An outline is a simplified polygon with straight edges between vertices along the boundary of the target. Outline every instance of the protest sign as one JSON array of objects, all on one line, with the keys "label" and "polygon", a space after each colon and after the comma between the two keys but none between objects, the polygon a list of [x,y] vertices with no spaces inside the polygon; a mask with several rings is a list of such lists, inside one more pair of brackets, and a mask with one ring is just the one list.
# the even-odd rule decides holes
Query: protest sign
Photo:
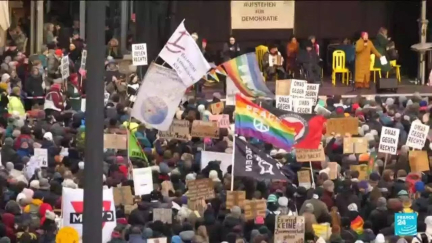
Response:
[{"label": "protest sign", "polygon": [[305,187],[307,189],[311,188],[312,184],[311,183],[310,171],[308,170],[301,170],[297,172],[298,179],[299,185],[300,186]]},{"label": "protest sign", "polygon": [[265,218],[266,214],[267,204],[265,199],[257,200],[258,199],[255,199],[251,200],[245,200],[244,210],[245,212],[245,219],[248,220],[252,220],[256,218],[257,216],[261,216]]},{"label": "protest sign", "polygon": [[126,215],[130,215],[131,212],[138,207],[135,203],[134,205],[124,205],[124,210]]},{"label": "protest sign", "polygon": [[162,223],[172,224],[172,209],[170,208],[154,208],[153,211],[153,222],[158,220],[164,222]]},{"label": "protest sign", "polygon": [[276,108],[287,111],[291,111],[293,110],[292,101],[291,97],[286,95],[282,96],[280,95],[276,95],[275,99],[276,101]]},{"label": "protest sign", "polygon": [[360,165],[351,165],[350,168],[351,171],[357,171],[359,172],[359,176],[358,179],[361,180],[366,180],[368,176],[367,172],[368,168],[368,165],[364,164]]},{"label": "protest sign", "polygon": [[85,70],[86,70],[86,62],[87,54],[87,50],[83,50],[82,52],[81,59],[80,69]]},{"label": "protest sign", "polygon": [[133,66],[141,66],[148,65],[147,50],[147,48],[146,43],[141,43],[139,44],[132,44],[132,56]]},{"label": "protest sign", "polygon": [[274,236],[274,242],[277,243],[291,242],[292,243],[304,243],[305,227],[305,220],[303,216],[295,216],[281,215],[277,215],[276,218],[276,222]]},{"label": "protest sign", "polygon": [[166,180],[161,183],[161,192],[163,196],[168,197],[170,196],[170,191],[173,195],[175,192],[172,182],[170,181],[169,181]]},{"label": "protest sign", "polygon": [[190,131],[190,122],[186,120],[178,120],[174,119],[170,127],[167,131],[159,131],[158,134],[160,138],[169,139],[185,140],[186,142],[189,138],[190,134],[189,129]]},{"label": "protest sign", "polygon": [[348,133],[352,135],[357,135],[358,133],[358,124],[359,126],[358,118],[348,117],[344,117],[346,118],[332,118],[326,121],[326,135],[329,136],[333,134],[331,133],[344,135],[344,134]]},{"label": "protest sign", "polygon": [[289,80],[278,80],[276,81],[275,94],[277,96],[288,96],[290,95],[291,85],[291,80],[287,79]]},{"label": "protest sign", "polygon": [[231,209],[234,206],[238,206],[243,209],[244,207],[245,202],[246,198],[246,192],[244,191],[227,191],[226,202],[226,207],[227,209]]},{"label": "protest sign", "polygon": [[296,149],[296,158],[297,162],[302,162],[321,161],[325,161],[325,155],[324,150],[322,145],[319,145],[321,146],[317,149]]},{"label": "protest sign", "polygon": [[134,198],[132,194],[131,187],[129,186],[124,186],[120,187],[113,187],[113,189],[114,201],[116,206],[121,205],[133,205],[134,203]]},{"label": "protest sign", "polygon": [[429,126],[422,124],[420,120],[418,120],[412,123],[407,139],[406,144],[406,145],[413,148],[417,149],[422,150],[425,144],[429,131]]},{"label": "protest sign", "polygon": [[214,138],[219,138],[219,129],[218,125],[212,122],[208,122],[196,120],[194,120],[192,125],[191,134],[192,137],[198,137],[203,138],[207,137]]},{"label": "protest sign", "polygon": [[351,137],[344,137],[343,146],[343,153],[348,154],[352,153],[355,154],[367,153],[368,146],[368,142],[365,138]]},{"label": "protest sign", "polygon": [[293,111],[300,114],[312,114],[313,99],[300,98],[296,98],[294,99],[293,100]]},{"label": "protest sign", "polygon": [[291,79],[290,91],[290,95],[293,97],[297,98],[301,98],[305,97],[306,89],[307,82],[304,80]]},{"label": "protest sign", "polygon": [[205,198],[201,198],[189,199],[188,197],[187,205],[189,209],[195,212],[196,215],[196,213],[200,214],[196,216],[201,217],[199,216],[204,215],[205,210],[207,209],[207,205],[204,199]]},{"label": "protest sign", "polygon": [[321,237],[325,240],[329,240],[330,237],[332,233],[331,230],[333,229],[331,228],[329,223],[323,223],[321,224],[312,224],[312,226],[314,234],[317,238]]},{"label": "protest sign", "polygon": [[230,126],[229,116],[228,114],[224,114],[222,115],[210,115],[209,120],[209,121],[214,122],[218,125],[219,128],[229,128]]},{"label": "protest sign", "polygon": [[147,168],[137,168],[133,169],[132,174],[133,175],[134,189],[135,195],[138,196],[150,194],[153,190],[153,184],[152,171],[150,167],[145,167]]},{"label": "protest sign", "polygon": [[203,198],[204,200],[211,199],[215,198],[214,188],[213,187],[213,182],[211,179],[205,178],[207,179],[203,179],[188,181],[187,184],[187,189],[188,187],[187,195],[188,199],[194,199]]},{"label": "protest sign", "polygon": [[227,169],[232,163],[232,157],[233,155],[229,153],[225,153],[206,151],[201,151],[201,170],[207,167],[208,163],[212,161],[217,161],[219,162],[219,166],[223,174],[227,173]]},{"label": "protest sign", "polygon": [[320,84],[307,84],[306,87],[305,98],[314,100],[313,101],[313,105],[315,105],[317,104],[319,89]]},{"label": "protest sign", "polygon": [[69,58],[66,54],[66,56],[63,56],[61,60],[61,67],[60,65],[62,80],[66,80],[70,75],[69,64]]},{"label": "protest sign", "polygon": [[411,170],[411,172],[418,172],[429,171],[430,169],[429,162],[429,158],[427,154],[427,151],[421,151],[415,150],[413,151],[409,151],[409,162]]},{"label": "protest sign", "polygon": [[34,148],[34,158],[35,158],[37,162],[40,167],[48,167],[48,150],[43,148]]},{"label": "protest sign", "polygon": [[222,113],[223,112],[225,107],[224,108],[224,103],[222,102],[216,102],[218,103],[214,103],[210,105],[210,112],[211,110],[212,114],[217,115]]},{"label": "protest sign", "polygon": [[386,127],[382,127],[381,135],[379,145],[378,152],[382,153],[386,153],[396,155],[397,153],[398,142],[400,130],[398,129]]},{"label": "protest sign", "polygon": [[329,174],[329,178],[330,180],[334,180],[337,179],[338,175],[338,163],[336,162],[328,162]]},{"label": "protest sign", "polygon": [[124,134],[104,134],[104,148],[107,149],[115,149],[126,150],[128,141],[127,140],[128,136]]}]

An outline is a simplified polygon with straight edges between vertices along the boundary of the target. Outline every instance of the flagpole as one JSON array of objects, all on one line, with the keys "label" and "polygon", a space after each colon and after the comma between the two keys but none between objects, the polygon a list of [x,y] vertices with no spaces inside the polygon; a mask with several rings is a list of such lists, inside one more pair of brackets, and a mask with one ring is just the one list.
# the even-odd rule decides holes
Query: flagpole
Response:
[{"label": "flagpole", "polygon": [[309,161],[310,166],[310,170],[312,181],[312,187],[315,188],[314,174],[313,173],[312,163],[313,162]]},{"label": "flagpole", "polygon": [[235,143],[236,137],[234,133],[233,140],[233,149],[232,160],[231,177],[231,191],[234,191],[234,174],[235,158]]}]

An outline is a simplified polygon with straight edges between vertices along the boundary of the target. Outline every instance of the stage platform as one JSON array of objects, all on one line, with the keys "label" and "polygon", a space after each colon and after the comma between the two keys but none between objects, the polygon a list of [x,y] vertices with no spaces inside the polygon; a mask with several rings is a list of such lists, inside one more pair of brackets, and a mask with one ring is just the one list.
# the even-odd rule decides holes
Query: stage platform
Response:
[{"label": "stage platform", "polygon": [[[346,98],[350,98],[354,97],[358,95],[378,95],[382,97],[412,96],[416,92],[420,93],[421,96],[428,96],[432,97],[432,87],[412,84],[408,79],[403,79],[401,83],[399,83],[397,93],[386,92],[378,94],[375,89],[375,85],[372,81],[370,89],[361,89],[353,90],[353,86],[346,86],[339,83],[335,86],[332,85],[330,80],[323,82],[320,88],[319,95],[321,96],[336,95],[340,95]],[[210,87],[204,87],[203,92],[206,98],[211,99],[214,92],[219,92],[224,98],[223,85],[218,83]],[[267,85],[272,92],[276,91],[275,90],[275,82],[266,82]]]}]

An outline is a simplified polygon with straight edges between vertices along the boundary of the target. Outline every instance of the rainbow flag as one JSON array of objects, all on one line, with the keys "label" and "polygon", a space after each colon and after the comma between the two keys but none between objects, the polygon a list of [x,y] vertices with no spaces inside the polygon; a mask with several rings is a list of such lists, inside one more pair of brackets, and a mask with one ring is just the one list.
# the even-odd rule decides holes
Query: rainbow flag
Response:
[{"label": "rainbow flag", "polygon": [[288,126],[284,123],[276,116],[255,104],[238,94],[236,94],[235,126],[235,132],[239,135],[247,137],[253,137],[270,144],[272,144],[276,147],[290,151],[295,143],[295,132],[294,128]]},{"label": "rainbow flag", "polygon": [[371,152],[369,156],[368,167],[368,176],[373,172],[375,168],[375,164],[377,159],[377,153],[375,152]]},{"label": "rainbow flag", "polygon": [[233,81],[236,86],[240,91],[244,95],[250,97],[274,97],[274,95],[268,88],[265,83],[262,75],[260,71],[255,53],[248,53],[235,58],[230,60],[222,64],[227,74]]},{"label": "rainbow flag", "polygon": [[217,70],[213,69],[207,73],[207,76],[209,76],[216,81],[219,82],[219,78],[217,76],[216,71]]},{"label": "rainbow flag", "polygon": [[359,216],[358,216],[353,220],[351,221],[351,225],[350,225],[352,230],[356,232],[358,235],[362,235],[363,233],[363,227],[364,223],[363,219]]},{"label": "rainbow flag", "polygon": [[222,75],[225,75],[226,77],[227,74],[224,69],[220,64],[219,67],[218,65],[215,69],[217,74],[218,73]]}]

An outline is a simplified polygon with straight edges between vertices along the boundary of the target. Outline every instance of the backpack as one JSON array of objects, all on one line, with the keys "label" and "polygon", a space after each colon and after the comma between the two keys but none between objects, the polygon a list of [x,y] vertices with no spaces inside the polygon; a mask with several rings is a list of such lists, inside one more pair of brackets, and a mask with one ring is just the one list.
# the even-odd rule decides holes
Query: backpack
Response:
[{"label": "backpack", "polygon": [[33,226],[34,226],[38,228],[40,227],[40,220],[39,209],[40,207],[34,204],[29,204],[29,213]]}]

